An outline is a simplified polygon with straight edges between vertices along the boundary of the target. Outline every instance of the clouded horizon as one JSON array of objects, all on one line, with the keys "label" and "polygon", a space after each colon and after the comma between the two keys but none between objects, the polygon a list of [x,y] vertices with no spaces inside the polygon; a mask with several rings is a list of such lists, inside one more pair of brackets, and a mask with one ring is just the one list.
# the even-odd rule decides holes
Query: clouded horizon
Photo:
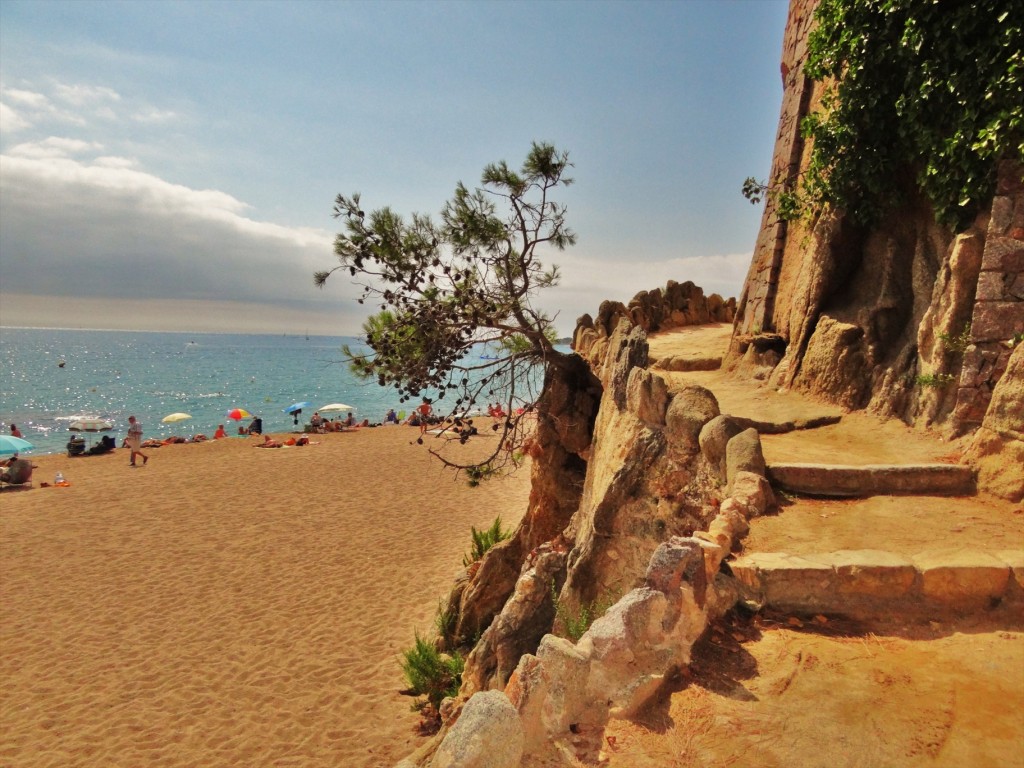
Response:
[{"label": "clouded horizon", "polygon": [[485,163],[504,159],[517,167],[534,140],[550,141],[570,152],[576,184],[561,194],[579,245],[543,259],[561,266],[562,284],[537,297],[563,336],[605,299],[627,301],[639,291],[691,279],[710,293],[737,296],[749,264],[761,213],[738,192],[744,177],[767,175],[781,96],[778,68],[786,2],[419,3],[5,2],[0,19],[0,325],[349,335],[357,333],[366,313],[346,275],[334,275],[323,290],[313,287],[312,272],[335,266],[333,196],[361,191],[365,207],[436,214],[460,180],[474,186]]}]

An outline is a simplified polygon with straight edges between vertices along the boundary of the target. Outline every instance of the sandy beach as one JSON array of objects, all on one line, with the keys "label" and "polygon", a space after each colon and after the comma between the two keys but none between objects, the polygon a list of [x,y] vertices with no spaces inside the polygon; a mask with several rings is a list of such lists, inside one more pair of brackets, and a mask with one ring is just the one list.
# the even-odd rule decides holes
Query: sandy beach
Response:
[{"label": "sandy beach", "polygon": [[[38,456],[34,490],[4,490],[0,498],[0,764],[8,768],[56,766],[390,766],[419,744],[409,698],[396,693],[405,686],[397,658],[417,630],[430,633],[438,599],[446,594],[470,544],[470,526],[488,526],[499,513],[509,527],[523,515],[529,491],[529,469],[472,490],[415,443],[416,428],[390,427],[316,436],[316,445],[255,450],[253,437],[151,449],[147,467],[129,468],[126,448],[98,457]],[[483,453],[494,441],[482,435],[457,450]],[[41,487],[63,471],[70,487]]]}]

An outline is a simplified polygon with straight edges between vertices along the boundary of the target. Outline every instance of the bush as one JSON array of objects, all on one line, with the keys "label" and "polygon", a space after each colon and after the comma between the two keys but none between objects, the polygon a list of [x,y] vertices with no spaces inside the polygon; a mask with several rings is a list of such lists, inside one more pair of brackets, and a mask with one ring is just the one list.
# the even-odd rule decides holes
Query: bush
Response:
[{"label": "bush", "polygon": [[402,668],[413,695],[426,697],[427,703],[437,709],[444,698],[457,695],[461,683],[461,677],[464,667],[464,659],[456,653],[450,656],[441,653],[429,642],[420,637],[417,632],[414,646],[403,652]]},{"label": "bush", "polygon": [[502,530],[500,516],[497,516],[490,528],[480,531],[472,526],[472,545],[470,553],[464,556],[463,565],[467,567],[480,560],[487,551],[499,542],[510,538],[511,530]]},{"label": "bush", "polygon": [[610,600],[604,599],[582,604],[576,611],[572,611],[559,600],[558,593],[554,579],[552,579],[551,586],[552,598],[556,614],[556,624],[560,626],[563,632],[562,636],[576,643],[590,627],[596,619],[603,615],[612,604]]}]

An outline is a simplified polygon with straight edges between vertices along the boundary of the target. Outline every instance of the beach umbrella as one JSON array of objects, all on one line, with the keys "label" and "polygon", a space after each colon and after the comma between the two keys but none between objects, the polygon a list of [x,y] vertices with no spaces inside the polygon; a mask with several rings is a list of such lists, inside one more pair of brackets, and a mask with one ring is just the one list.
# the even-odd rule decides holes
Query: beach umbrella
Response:
[{"label": "beach umbrella", "polygon": [[235,420],[241,420],[247,418],[251,418],[252,414],[246,410],[241,408],[236,408],[226,411],[226,417]]},{"label": "beach umbrella", "polygon": [[291,414],[299,412],[303,409],[312,407],[312,403],[307,401],[295,403],[283,409],[284,413]]},{"label": "beach umbrella", "polygon": [[113,430],[113,425],[109,422],[95,417],[82,417],[71,422],[68,427],[69,431],[88,432],[101,432]]},{"label": "beach umbrella", "polygon": [[351,406],[340,403],[333,403],[331,404],[325,405],[319,408],[319,412],[346,411],[350,411],[354,409]]},{"label": "beach umbrella", "polygon": [[164,423],[173,423],[181,421],[192,418],[190,414],[179,412],[178,412],[167,415],[160,420]]},{"label": "beach umbrella", "polygon": [[0,455],[9,455],[31,450],[34,448],[33,444],[26,440],[9,435],[0,435]]}]

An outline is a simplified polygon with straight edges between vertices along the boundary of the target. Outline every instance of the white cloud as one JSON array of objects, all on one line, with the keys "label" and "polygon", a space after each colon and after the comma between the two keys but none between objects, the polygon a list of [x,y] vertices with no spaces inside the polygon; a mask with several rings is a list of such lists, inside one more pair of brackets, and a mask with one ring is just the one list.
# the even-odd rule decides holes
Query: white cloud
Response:
[{"label": "white cloud", "polygon": [[5,99],[11,102],[36,109],[45,109],[49,107],[49,101],[45,95],[32,91],[28,91],[17,89],[3,88],[2,93]]},{"label": "white cloud", "polygon": [[93,162],[93,166],[108,168],[118,168],[123,169],[136,167],[138,163],[134,159],[116,156],[99,156]]},{"label": "white cloud", "polygon": [[71,155],[80,154],[92,150],[101,150],[103,146],[98,143],[60,137],[49,137],[41,141],[22,143],[10,149],[9,154],[13,157],[30,158],[34,159],[61,158]]},{"label": "white cloud", "polygon": [[21,131],[31,127],[31,122],[22,117],[18,112],[4,103],[0,101],[0,134],[8,134]]},{"label": "white cloud", "polygon": [[117,92],[110,88],[103,86],[94,86],[79,84],[69,85],[57,83],[54,88],[56,97],[68,104],[78,107],[113,101],[118,103],[122,98]]},{"label": "white cloud", "polygon": [[168,122],[178,117],[175,112],[168,110],[161,110],[150,106],[145,107],[145,108],[138,110],[130,116],[135,122],[151,124]]},{"label": "white cloud", "polygon": [[[193,328],[197,329],[238,328],[265,329],[277,322],[308,325],[323,332],[356,333],[368,310],[353,301],[359,290],[338,274],[322,292],[312,285],[312,272],[336,266],[331,230],[287,226],[249,218],[250,205],[220,190],[191,188],[169,182],[139,168],[135,159],[114,154],[99,155],[104,146],[94,142],[51,136],[43,141],[21,143],[0,158],[0,208],[5,226],[0,231],[5,293],[39,297],[38,310],[55,324],[73,296],[102,327]],[[561,284],[537,296],[537,306],[557,317],[558,333],[569,334],[580,314],[595,314],[603,300],[629,301],[637,292],[663,287],[669,280],[695,282],[708,294],[738,295],[750,260],[749,253],[678,258],[655,252],[617,259],[573,249],[544,260],[561,265]],[[145,325],[137,318],[139,302],[155,302]],[[228,322],[235,310],[239,323]],[[174,308],[189,308],[181,317]]]},{"label": "white cloud", "polygon": [[[335,332],[356,331],[366,312],[352,300],[357,290],[339,278],[325,292],[314,288],[313,271],[334,266],[332,231],[286,226],[246,218],[247,204],[219,190],[198,190],[176,185],[131,167],[130,159],[111,157],[92,163],[41,153],[31,156],[0,155],[0,206],[5,227],[0,232],[5,294],[58,297],[40,306],[62,307],[59,297],[96,300],[107,311],[135,306],[129,302],[158,301],[187,311],[176,323],[192,322],[194,328],[206,327],[212,317],[225,317],[225,307],[236,307],[272,326],[275,317],[299,319],[322,329],[330,316],[337,319]],[[73,143],[49,142],[52,150],[82,148]],[[108,318],[106,327],[124,327]],[[195,307],[207,307],[206,315]]]}]

